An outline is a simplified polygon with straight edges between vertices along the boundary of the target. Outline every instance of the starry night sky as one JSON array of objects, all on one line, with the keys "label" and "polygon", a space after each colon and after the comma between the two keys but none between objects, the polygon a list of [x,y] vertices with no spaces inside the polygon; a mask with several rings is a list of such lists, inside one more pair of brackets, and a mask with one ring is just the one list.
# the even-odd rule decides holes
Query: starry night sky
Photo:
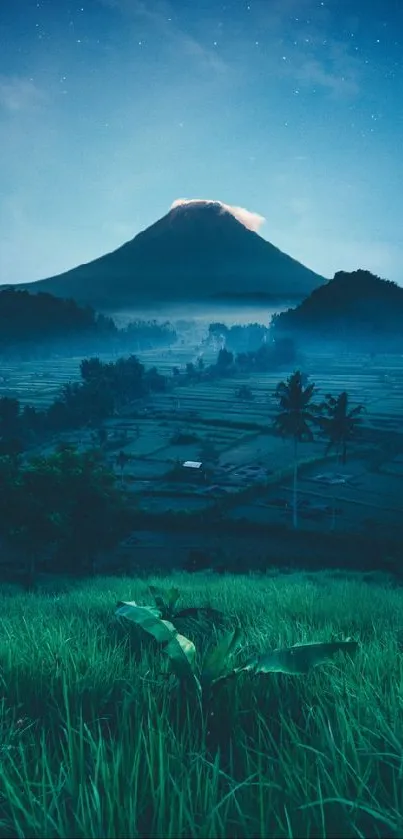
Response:
[{"label": "starry night sky", "polygon": [[0,283],[42,279],[113,250],[166,213],[176,198],[213,198],[261,214],[267,220],[258,232],[274,244],[329,278],[337,270],[365,268],[403,284],[403,0],[211,0],[0,0]]}]

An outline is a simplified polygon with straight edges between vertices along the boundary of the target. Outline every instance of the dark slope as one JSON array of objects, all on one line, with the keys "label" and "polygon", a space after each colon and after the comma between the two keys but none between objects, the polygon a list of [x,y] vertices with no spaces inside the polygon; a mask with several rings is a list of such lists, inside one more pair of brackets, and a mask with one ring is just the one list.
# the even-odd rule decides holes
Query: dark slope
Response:
[{"label": "dark slope", "polygon": [[403,288],[390,281],[382,279],[368,271],[359,270],[352,272],[337,272],[332,280],[313,291],[302,303],[295,308],[276,315],[271,323],[277,335],[286,335],[318,343],[322,346],[326,343],[341,344],[357,349],[371,347],[383,348],[387,351],[400,351],[403,346]]},{"label": "dark slope", "polygon": [[116,308],[144,301],[205,300],[215,296],[265,295],[276,299],[293,298],[301,299],[324,282],[324,278],[306,268],[248,229],[218,203],[210,203],[179,206],[115,251],[57,276],[25,285],[31,292],[46,291],[58,296],[71,297],[94,306]]}]

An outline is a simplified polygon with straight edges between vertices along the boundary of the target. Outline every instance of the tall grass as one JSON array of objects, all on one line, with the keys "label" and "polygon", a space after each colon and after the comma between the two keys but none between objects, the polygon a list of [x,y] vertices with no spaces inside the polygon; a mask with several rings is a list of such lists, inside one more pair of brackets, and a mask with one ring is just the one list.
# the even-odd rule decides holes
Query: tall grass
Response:
[{"label": "tall grass", "polygon": [[224,684],[205,717],[181,692],[173,677],[167,677],[165,659],[156,646],[139,646],[115,621],[114,608],[117,600],[151,601],[143,580],[103,578],[57,594],[0,594],[0,837],[102,837],[362,837],[403,835],[403,676],[400,629],[403,625],[403,593],[384,582],[321,573],[314,575],[243,577],[176,574],[168,580],[150,579],[154,584],[177,585],[183,593],[183,606],[210,604],[236,617],[244,627],[249,651],[312,640],[329,640],[353,635],[362,642],[355,660],[341,659],[301,677],[272,674],[251,678],[246,674]]}]

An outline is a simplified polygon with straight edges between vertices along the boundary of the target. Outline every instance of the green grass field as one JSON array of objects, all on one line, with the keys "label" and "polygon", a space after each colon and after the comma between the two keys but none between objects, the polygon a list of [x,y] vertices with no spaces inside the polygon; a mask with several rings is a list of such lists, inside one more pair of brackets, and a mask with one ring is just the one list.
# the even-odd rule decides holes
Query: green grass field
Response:
[{"label": "green grass field", "polygon": [[135,645],[113,616],[119,599],[151,603],[144,580],[101,578],[54,592],[23,594],[4,587],[1,591],[0,673],[1,685],[0,837],[237,837],[397,837],[403,834],[402,746],[403,740],[402,590],[392,588],[387,580],[325,572],[314,575],[244,577],[176,574],[168,579],[148,580],[163,586],[177,584],[182,592],[181,606],[210,604],[226,612],[229,628],[238,620],[244,632],[247,653],[298,643],[354,637],[360,645],[355,658],[339,657],[304,676],[269,674],[253,677],[245,674],[226,683],[207,716],[181,691],[174,677],[165,678],[167,660],[157,647]]}]

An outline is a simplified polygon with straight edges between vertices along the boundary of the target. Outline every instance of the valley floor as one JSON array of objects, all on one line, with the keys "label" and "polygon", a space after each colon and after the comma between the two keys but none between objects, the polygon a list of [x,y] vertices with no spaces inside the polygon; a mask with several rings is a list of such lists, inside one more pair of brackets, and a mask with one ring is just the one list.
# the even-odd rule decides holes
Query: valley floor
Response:
[{"label": "valley floor", "polygon": [[[219,563],[220,547],[233,555],[244,523],[246,539],[254,543],[254,554],[267,555],[270,561],[291,558],[283,536],[279,541],[258,529],[291,525],[293,445],[275,436],[271,428],[276,409],[273,393],[279,380],[287,378],[293,368],[265,374],[232,376],[212,381],[187,381],[183,371],[186,363],[202,352],[206,365],[215,360],[215,352],[187,339],[168,349],[155,349],[138,353],[141,361],[167,376],[168,389],[130,408],[125,415],[105,422],[108,438],[104,457],[133,498],[133,504],[145,518],[140,532],[122,546],[127,562],[137,568],[152,555],[159,567],[172,567],[173,540],[160,521],[166,514],[203,515],[203,523],[189,536],[184,525],[176,530],[176,564],[181,564],[197,543],[211,556],[211,564]],[[299,530],[306,534],[357,534],[378,544],[391,541],[399,545],[403,538],[402,494],[403,460],[402,406],[403,402],[403,361],[401,356],[332,355],[307,353],[300,365],[319,389],[319,398],[347,390],[352,405],[364,404],[364,436],[349,446],[347,464],[343,467],[332,457],[325,457],[325,442],[318,440],[300,446],[299,489]],[[50,402],[60,384],[79,376],[79,359],[58,359],[41,362],[28,362],[4,367],[0,391],[41,407]],[[94,434],[88,430],[64,433],[33,453],[50,453],[60,441],[71,442],[82,449],[94,446]],[[187,461],[203,461],[206,457],[213,462],[207,480],[197,480],[191,469],[183,469],[179,481],[172,476],[174,467]],[[252,389],[253,399],[244,403],[235,397],[237,389],[245,383]],[[115,459],[120,450],[130,458],[121,475]],[[227,536],[215,533],[206,523],[218,522],[227,527]],[[171,376],[174,365],[182,369],[182,377]],[[294,555],[295,560],[306,551],[302,546]],[[231,525],[236,526],[236,535],[231,539]]]}]

